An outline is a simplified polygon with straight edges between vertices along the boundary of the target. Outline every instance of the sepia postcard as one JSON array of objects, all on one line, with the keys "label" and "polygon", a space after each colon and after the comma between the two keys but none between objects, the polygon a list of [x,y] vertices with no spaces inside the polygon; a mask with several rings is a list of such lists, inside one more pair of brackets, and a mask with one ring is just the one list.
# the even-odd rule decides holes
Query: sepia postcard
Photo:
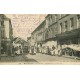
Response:
[{"label": "sepia postcard", "polygon": [[80,64],[80,14],[0,14],[0,64],[20,64],[18,65],[25,64]]}]

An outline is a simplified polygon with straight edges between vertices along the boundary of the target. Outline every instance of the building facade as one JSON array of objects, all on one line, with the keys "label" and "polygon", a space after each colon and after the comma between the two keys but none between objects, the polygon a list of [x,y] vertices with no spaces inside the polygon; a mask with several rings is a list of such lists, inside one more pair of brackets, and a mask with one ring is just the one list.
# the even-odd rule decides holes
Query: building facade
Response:
[{"label": "building facade", "polygon": [[0,23],[0,34],[1,32],[0,37],[1,40],[0,41],[0,46],[1,48],[0,53],[2,54],[6,53],[4,54],[11,55],[12,54],[12,50],[13,42],[12,43],[13,35],[12,37],[13,33],[12,27],[11,20],[4,15],[2,14],[0,14],[0,20],[1,18]]},{"label": "building facade", "polygon": [[47,26],[45,36],[45,41],[47,46],[52,47],[54,44],[55,48],[57,46],[57,42],[55,38],[57,33],[58,28],[57,24],[58,25],[57,19],[58,21],[57,16],[57,14],[48,14],[45,19],[46,21],[46,28]]},{"label": "building facade", "polygon": [[41,43],[41,45],[43,45],[47,46],[52,47],[53,44],[56,48],[61,48],[59,47],[63,48],[65,44],[66,45],[74,45],[72,44],[79,45],[80,43],[80,14],[48,14],[45,18],[45,19],[32,33],[31,38],[34,38],[34,41],[31,43],[35,42],[33,43],[39,43],[37,44]]},{"label": "building facade", "polygon": [[31,46],[31,37],[27,37],[27,40],[28,46]]},{"label": "building facade", "polygon": [[36,46],[42,46],[42,45],[45,40],[45,33],[46,25],[46,21],[45,20],[32,32],[31,37],[31,45]]},{"label": "building facade", "polygon": [[80,15],[78,14],[69,14],[62,16],[58,21],[58,32],[57,39],[58,43],[62,45],[65,44],[76,44],[80,43],[79,33],[80,23]]}]

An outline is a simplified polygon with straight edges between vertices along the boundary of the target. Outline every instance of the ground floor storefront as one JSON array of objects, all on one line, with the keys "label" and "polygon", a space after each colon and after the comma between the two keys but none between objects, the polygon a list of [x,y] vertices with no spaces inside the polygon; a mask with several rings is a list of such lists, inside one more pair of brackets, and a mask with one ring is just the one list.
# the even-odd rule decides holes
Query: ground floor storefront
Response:
[{"label": "ground floor storefront", "polygon": [[10,55],[12,55],[12,49],[13,45],[11,41],[12,40],[2,40],[1,43],[1,54]]},{"label": "ground floor storefront", "polygon": [[62,55],[69,56],[75,56],[80,57],[80,29],[76,29],[74,30],[62,33],[57,35],[57,38],[58,48],[61,48],[62,51],[61,52]]}]

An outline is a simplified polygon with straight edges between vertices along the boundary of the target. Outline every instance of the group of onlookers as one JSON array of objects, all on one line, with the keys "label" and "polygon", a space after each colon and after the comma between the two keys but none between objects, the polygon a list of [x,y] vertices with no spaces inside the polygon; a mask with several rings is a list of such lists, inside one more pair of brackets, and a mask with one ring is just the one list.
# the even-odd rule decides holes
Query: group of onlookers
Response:
[{"label": "group of onlookers", "polygon": [[40,53],[44,54],[53,55],[57,55],[58,54],[58,50],[57,49],[54,45],[50,48],[49,46],[45,46],[39,47],[31,46],[29,49],[29,53],[32,54]]},{"label": "group of onlookers", "polygon": [[63,49],[62,49],[61,53],[63,54],[61,55],[72,56],[80,57],[80,51],[72,49],[73,48],[67,47]]},{"label": "group of onlookers", "polygon": [[24,48],[21,48],[23,47],[19,45],[15,47],[13,45],[13,52],[15,55],[19,55],[25,53],[29,53],[33,55],[37,54],[35,53],[40,53],[54,56],[56,55],[60,56],[64,55],[69,56],[80,56],[80,50],[76,48],[80,48],[80,46],[75,48],[74,50],[73,46],[65,45],[62,46],[64,47],[57,47],[53,45],[51,46],[38,46],[40,47],[32,46],[28,47],[28,46]]},{"label": "group of onlookers", "polygon": [[71,47],[67,46],[63,48],[64,47],[57,48],[59,47],[55,47],[54,45],[51,47],[47,46],[43,46],[39,47],[31,46],[29,49],[29,53],[32,54],[40,53],[54,56],[56,55],[61,56],[63,55],[68,56],[78,56],[79,58],[80,54],[80,51],[72,49]]},{"label": "group of onlookers", "polygon": [[42,48],[42,52],[43,54],[54,55],[54,56],[58,54],[58,50],[56,46],[55,48],[54,44],[52,47],[46,46],[47,47],[43,46]]},{"label": "group of onlookers", "polygon": [[37,53],[37,48],[34,46],[30,46],[29,49],[29,53],[33,55]]},{"label": "group of onlookers", "polygon": [[13,45],[13,51],[14,55],[19,55],[23,53],[23,50],[21,46],[18,46],[14,47]]}]

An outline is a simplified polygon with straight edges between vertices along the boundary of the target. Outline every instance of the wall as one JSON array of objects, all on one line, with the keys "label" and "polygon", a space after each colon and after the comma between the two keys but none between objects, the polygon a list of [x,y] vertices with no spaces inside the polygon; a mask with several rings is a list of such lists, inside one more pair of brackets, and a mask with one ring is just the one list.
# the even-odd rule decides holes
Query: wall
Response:
[{"label": "wall", "polygon": [[10,38],[9,35],[9,21],[7,20],[4,21],[5,33],[5,37],[9,39]]},{"label": "wall", "polygon": [[[49,24],[47,24],[48,27],[47,30],[45,32],[46,39],[49,39],[49,38],[54,38],[57,33],[57,31],[58,29],[57,29],[58,27],[57,26],[58,15],[57,14],[50,14],[46,17],[47,20],[46,21],[47,21],[47,23],[49,23]],[[57,16],[57,18],[55,19],[55,15]],[[52,18],[50,19],[50,18]],[[53,19],[51,20],[51,19]],[[52,17],[51,17],[52,16]]]},{"label": "wall", "polygon": [[71,30],[70,23],[70,18],[73,18],[74,22],[74,24],[73,29],[77,29],[77,18],[76,14],[70,14],[72,15],[68,15],[59,20],[58,21],[58,34],[61,33],[60,29],[61,31],[60,27],[60,23],[62,23],[62,31],[63,33],[65,28],[64,25],[64,21],[67,21],[68,22],[67,27],[68,25],[67,29],[68,27],[67,31],[70,31]]},{"label": "wall", "polygon": [[[42,41],[40,42],[44,41],[49,40],[47,39],[53,38],[57,35],[55,34],[60,34],[65,32],[65,29],[64,22],[67,21],[67,31],[70,31],[71,29],[70,24],[71,26],[70,21],[70,19],[73,18],[73,24],[74,22],[73,29],[75,29],[80,28],[80,26],[78,26],[77,25],[77,14],[48,14],[45,18],[45,22],[44,21],[39,25],[41,26],[37,26],[40,28],[38,30],[38,27],[36,31],[35,29],[35,32],[31,35],[32,39],[32,44],[34,45],[36,43]],[[60,23],[62,23],[62,31],[61,33]],[[79,24],[80,25],[80,21]],[[43,24],[45,23],[45,25]],[[56,17],[55,18],[55,16],[56,16]]]}]

